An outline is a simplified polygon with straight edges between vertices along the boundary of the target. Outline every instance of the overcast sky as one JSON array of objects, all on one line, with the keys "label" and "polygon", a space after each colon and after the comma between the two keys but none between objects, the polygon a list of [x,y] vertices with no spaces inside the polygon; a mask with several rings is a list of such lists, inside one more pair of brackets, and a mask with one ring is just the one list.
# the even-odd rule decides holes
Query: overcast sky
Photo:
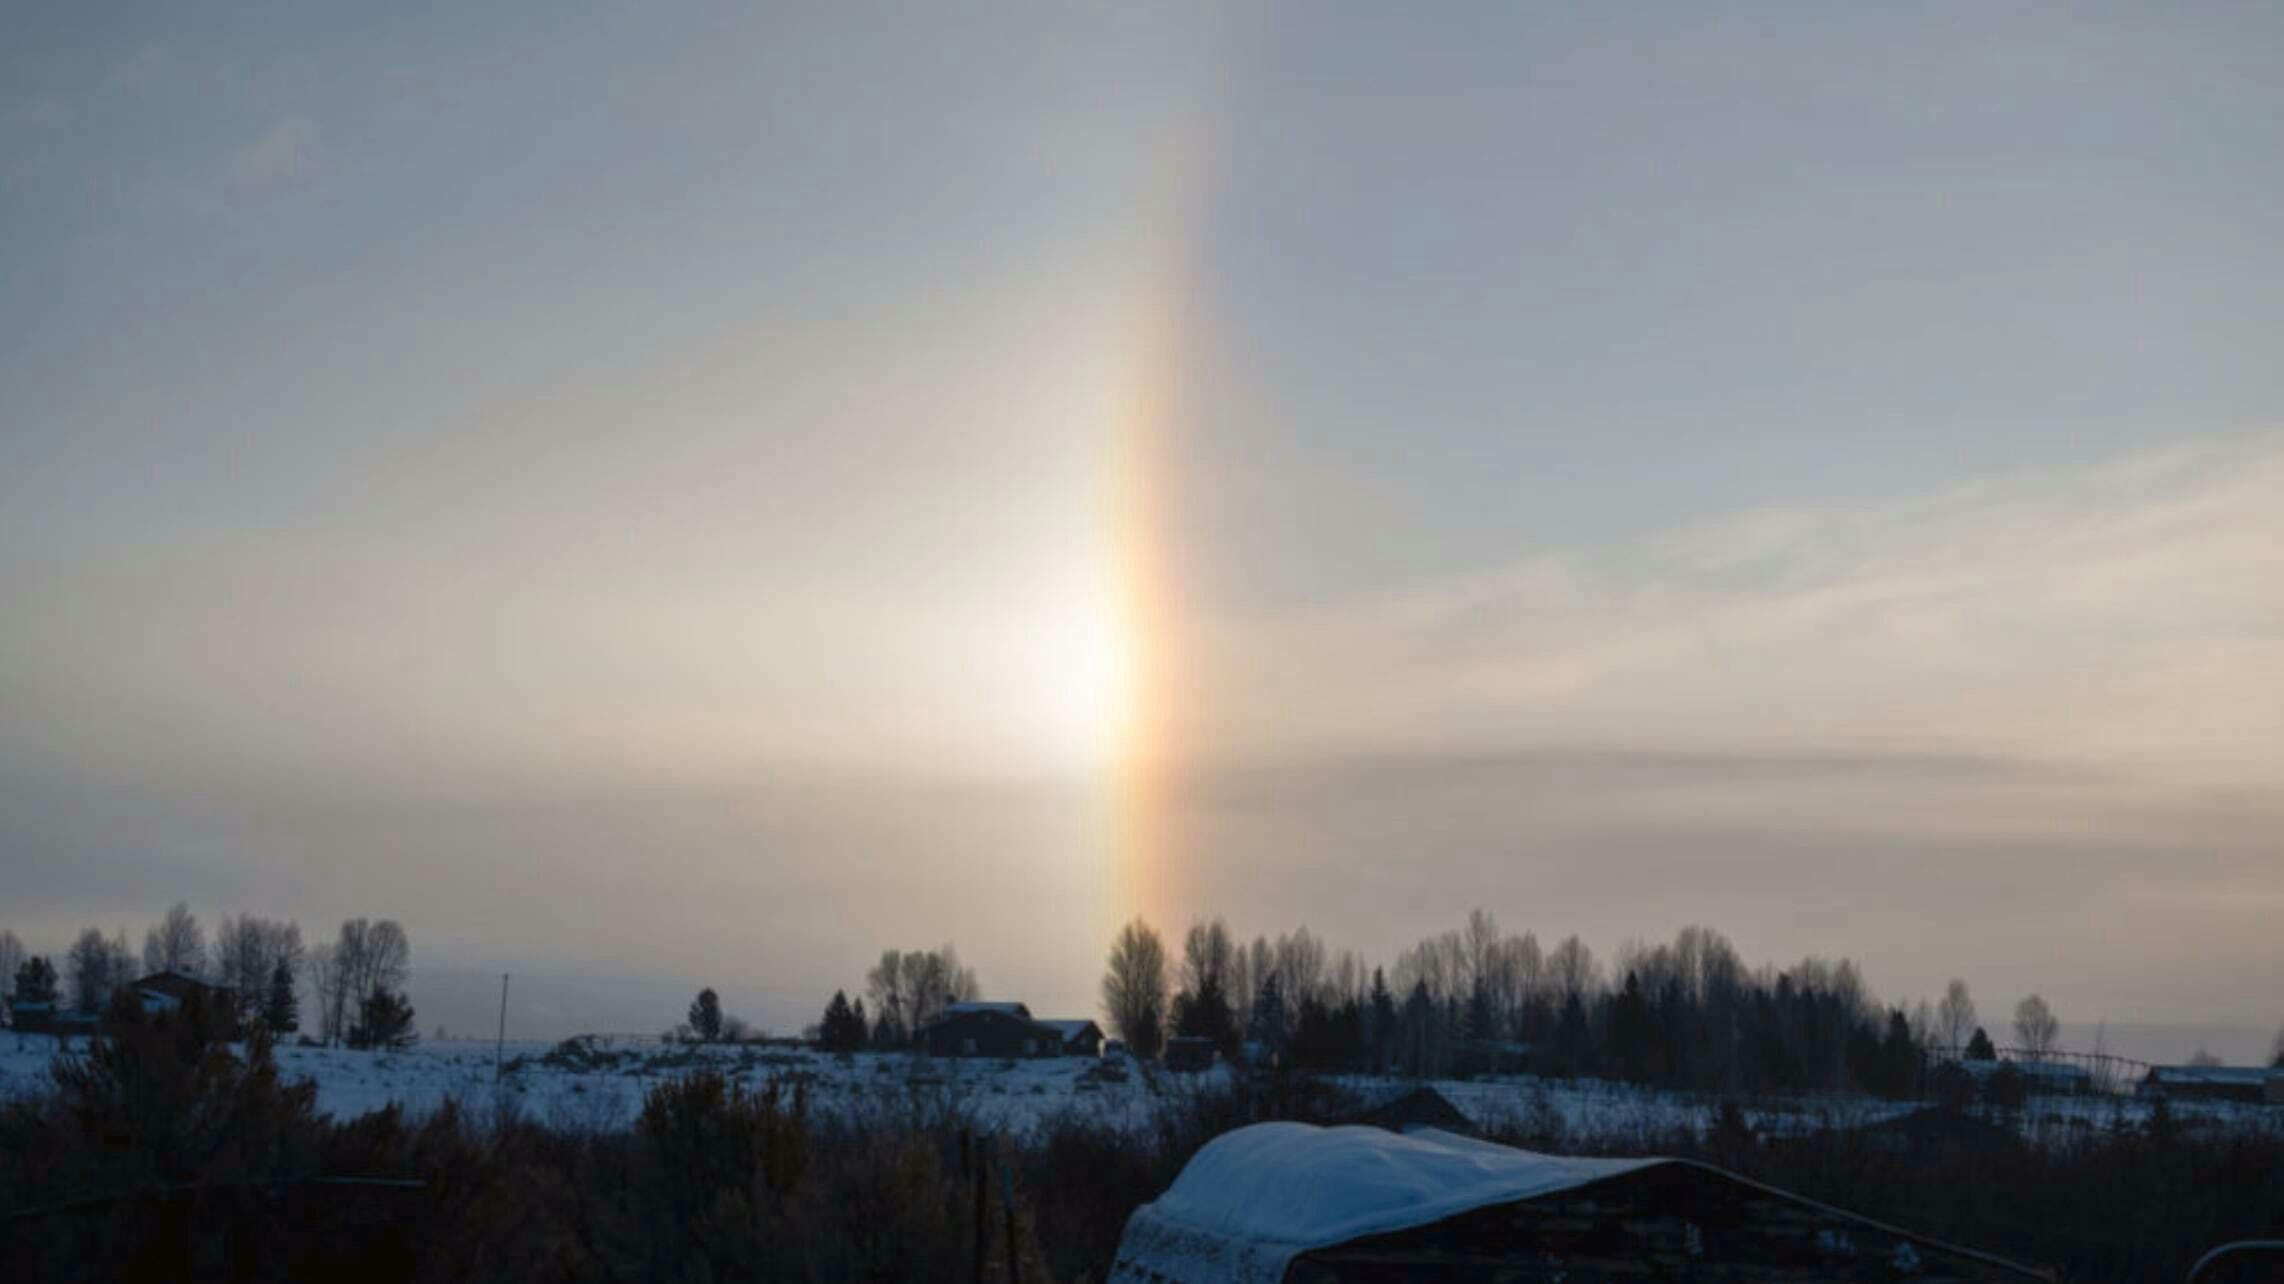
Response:
[{"label": "overcast sky", "polygon": [[[1104,943],[1123,916],[1223,912],[1246,934],[1300,925],[1380,957],[1484,904],[1509,927],[1611,947],[1706,922],[1758,961],[1848,953],[1891,1000],[1967,977],[1992,1013],[2036,988],[2068,1019],[2273,1026],[2284,1008],[2284,111],[2284,15],[2273,6],[1469,6],[1299,5],[1210,10],[1005,4],[941,7],[23,5],[0,24],[0,925],[56,949],[83,923],[136,930],[179,897],[203,913],[400,917],[430,978],[423,1014],[463,1010],[462,982],[506,967],[559,980],[548,1029],[659,1027],[700,980],[778,1029],[799,1025],[882,948],[957,940],[993,995],[1089,1014]],[[1148,852],[1120,851],[1121,765],[1144,724],[1167,760]]]}]

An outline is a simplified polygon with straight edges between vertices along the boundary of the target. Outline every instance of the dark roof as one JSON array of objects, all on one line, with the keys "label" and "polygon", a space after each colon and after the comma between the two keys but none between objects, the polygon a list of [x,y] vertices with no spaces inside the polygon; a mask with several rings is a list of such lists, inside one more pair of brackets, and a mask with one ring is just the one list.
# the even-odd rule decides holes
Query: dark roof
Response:
[{"label": "dark roof", "polygon": [[1481,1135],[1475,1124],[1434,1087],[1423,1085],[1362,1115],[1355,1121],[1396,1132],[1405,1132],[1418,1127],[1428,1127],[1464,1136],[1477,1137]]}]

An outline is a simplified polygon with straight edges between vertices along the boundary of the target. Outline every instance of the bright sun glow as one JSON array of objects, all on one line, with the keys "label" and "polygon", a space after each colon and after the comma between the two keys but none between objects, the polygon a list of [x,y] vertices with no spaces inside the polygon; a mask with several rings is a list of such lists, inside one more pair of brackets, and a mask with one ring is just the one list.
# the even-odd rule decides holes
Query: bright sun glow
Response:
[{"label": "bright sun glow", "polygon": [[1031,651],[1031,662],[1051,740],[1084,769],[1100,769],[1114,762],[1122,745],[1130,715],[1134,655],[1115,597],[1104,586],[1073,595],[1038,625]]}]

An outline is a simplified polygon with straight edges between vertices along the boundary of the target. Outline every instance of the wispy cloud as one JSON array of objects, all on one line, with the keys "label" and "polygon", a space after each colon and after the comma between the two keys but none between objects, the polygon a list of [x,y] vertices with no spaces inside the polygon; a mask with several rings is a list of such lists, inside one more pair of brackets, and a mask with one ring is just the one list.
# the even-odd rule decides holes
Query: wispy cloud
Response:
[{"label": "wispy cloud", "polygon": [[257,197],[299,184],[310,174],[320,155],[320,136],[317,124],[307,116],[295,115],[279,120],[258,137],[238,149],[231,158],[226,177],[226,190],[233,199]]},{"label": "wispy cloud", "polygon": [[1995,755],[2016,759],[2123,766],[2186,786],[2226,787],[2273,779],[2284,756],[2284,507],[2284,439],[2262,435],[2062,471],[1992,477],[1929,496],[1873,505],[1757,511],[1619,546],[1546,552],[1507,568],[1413,593],[1278,618],[1223,622],[1205,636],[1212,740],[1267,755],[1398,747],[1646,746],[1712,752],[1856,751]]}]

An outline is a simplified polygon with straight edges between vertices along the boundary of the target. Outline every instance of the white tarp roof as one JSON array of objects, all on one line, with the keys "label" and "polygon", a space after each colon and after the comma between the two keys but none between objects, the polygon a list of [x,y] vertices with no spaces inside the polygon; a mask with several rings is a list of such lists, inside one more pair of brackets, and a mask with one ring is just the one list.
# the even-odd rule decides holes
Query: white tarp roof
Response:
[{"label": "white tarp roof", "polygon": [[1275,1284],[1298,1254],[1354,1239],[1421,1226],[1480,1207],[1555,1193],[1664,1162],[1656,1159],[1585,1159],[1538,1154],[1426,1129],[1400,1135],[1364,1125],[1332,1128],[1282,1122],[1251,1125],[1223,1135],[1200,1149],[1162,1197],[1136,1211],[1126,1228],[1110,1280],[1130,1284],[1161,1280],[1191,1283]]}]

